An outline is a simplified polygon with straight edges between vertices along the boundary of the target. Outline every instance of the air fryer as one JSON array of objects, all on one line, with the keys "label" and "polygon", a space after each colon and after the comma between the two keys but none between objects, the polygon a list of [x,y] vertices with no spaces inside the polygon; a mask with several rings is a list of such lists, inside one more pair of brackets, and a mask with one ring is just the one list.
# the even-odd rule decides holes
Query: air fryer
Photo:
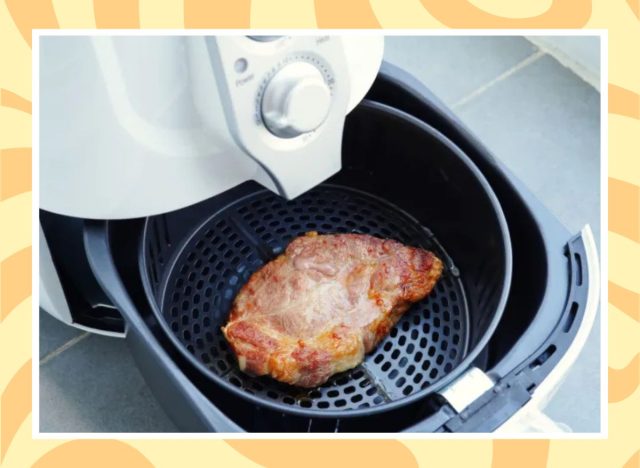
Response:
[{"label": "air fryer", "polygon": [[[589,228],[573,236],[549,212],[424,86],[398,68],[384,64],[367,97],[346,119],[342,149],[342,170],[330,179],[290,202],[250,181],[195,205],[153,217],[119,221],[77,220],[41,211],[41,223],[69,303],[83,310],[103,310],[89,319],[123,333],[151,390],[182,431],[317,432],[463,432],[494,431],[534,403],[591,326],[597,293],[597,264]],[[432,294],[409,310],[385,340],[356,368],[335,376],[317,389],[301,389],[241,373],[220,332],[233,298],[250,274],[280,253],[292,238],[307,231],[367,233],[434,250],[445,262],[445,273]],[[62,258],[70,248],[61,246],[60,229],[83,240],[73,263]]]}]

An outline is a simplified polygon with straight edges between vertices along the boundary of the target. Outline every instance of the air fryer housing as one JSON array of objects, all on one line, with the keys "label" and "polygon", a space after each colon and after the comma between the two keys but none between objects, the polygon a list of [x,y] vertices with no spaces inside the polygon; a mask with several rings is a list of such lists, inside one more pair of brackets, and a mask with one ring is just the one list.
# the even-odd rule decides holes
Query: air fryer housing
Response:
[{"label": "air fryer housing", "polygon": [[[180,429],[185,431],[356,432],[438,431],[443,432],[494,431],[533,399],[537,388],[553,370],[574,342],[582,324],[590,320],[588,313],[593,306],[595,272],[588,231],[572,236],[516,177],[509,173],[442,103],[414,78],[388,63],[384,65],[366,98],[407,113],[437,129],[469,157],[490,184],[502,207],[511,239],[512,271],[511,288],[501,321],[468,368],[481,370],[486,379],[495,383],[489,388],[475,389],[471,371],[462,375],[448,387],[457,386],[455,398],[445,389],[398,408],[376,415],[347,418],[316,418],[282,413],[241,399],[203,377],[170,342],[150,309],[137,269],[138,244],[145,220],[113,221],[76,221],[73,230],[84,237],[84,256],[94,275],[80,287],[74,278],[79,276],[72,266],[63,274],[65,294],[79,303],[95,303],[95,297],[105,295],[122,316],[127,341],[139,367],[156,397]],[[389,179],[376,181],[385,195],[400,205],[419,203],[420,187],[403,184],[401,170],[396,168]],[[53,241],[57,225],[69,226],[71,220],[42,212],[43,227],[58,269],[61,251]],[[344,145],[351,144],[348,135]]]}]

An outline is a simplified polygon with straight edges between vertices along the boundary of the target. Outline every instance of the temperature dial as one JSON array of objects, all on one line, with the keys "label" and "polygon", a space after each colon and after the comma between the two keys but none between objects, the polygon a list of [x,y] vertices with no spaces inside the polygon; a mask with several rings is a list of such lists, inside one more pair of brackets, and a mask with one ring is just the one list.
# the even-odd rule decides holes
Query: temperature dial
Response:
[{"label": "temperature dial", "polygon": [[261,110],[264,123],[270,132],[282,138],[292,138],[312,131],[319,127],[328,116],[331,105],[331,91],[318,68],[308,62],[295,62],[285,66],[276,73],[267,84],[262,99]]}]

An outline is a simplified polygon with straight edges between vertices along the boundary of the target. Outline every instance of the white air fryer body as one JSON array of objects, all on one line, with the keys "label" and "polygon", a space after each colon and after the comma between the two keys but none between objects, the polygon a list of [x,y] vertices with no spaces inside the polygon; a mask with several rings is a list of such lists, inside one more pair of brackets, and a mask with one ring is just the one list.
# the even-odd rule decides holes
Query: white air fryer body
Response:
[{"label": "white air fryer body", "polygon": [[[40,208],[55,213],[84,219],[122,219],[149,216],[174,210],[205,200],[251,179],[290,199],[323,181],[340,169],[342,130],[345,116],[365,96],[377,74],[382,60],[383,36],[41,36],[39,46],[39,118]],[[74,321],[45,238],[40,228],[40,307],[61,320],[86,330]]]},{"label": "white air fryer body", "polygon": [[182,208],[220,193],[243,182],[252,179],[291,199],[340,170],[340,146],[345,115],[362,99],[375,78],[382,59],[383,40],[382,36],[348,37],[329,36],[237,37],[170,36],[158,37],[57,36],[40,38],[40,207],[55,213],[90,219],[119,219],[147,216]]}]

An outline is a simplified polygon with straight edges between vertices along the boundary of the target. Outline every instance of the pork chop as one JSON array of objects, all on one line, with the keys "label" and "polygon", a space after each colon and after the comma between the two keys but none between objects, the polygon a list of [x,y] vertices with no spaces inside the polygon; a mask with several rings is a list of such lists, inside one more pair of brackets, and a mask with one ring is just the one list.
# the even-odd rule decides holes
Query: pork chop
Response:
[{"label": "pork chop", "polygon": [[388,333],[412,303],[419,301],[429,294],[442,273],[443,264],[433,253],[394,241],[361,234],[320,235],[310,232],[293,240],[282,254],[253,274],[235,298],[227,324],[222,330],[238,359],[241,371],[257,376],[268,375],[279,381],[302,387],[315,387],[325,382],[334,374],[357,366],[364,358]]}]

